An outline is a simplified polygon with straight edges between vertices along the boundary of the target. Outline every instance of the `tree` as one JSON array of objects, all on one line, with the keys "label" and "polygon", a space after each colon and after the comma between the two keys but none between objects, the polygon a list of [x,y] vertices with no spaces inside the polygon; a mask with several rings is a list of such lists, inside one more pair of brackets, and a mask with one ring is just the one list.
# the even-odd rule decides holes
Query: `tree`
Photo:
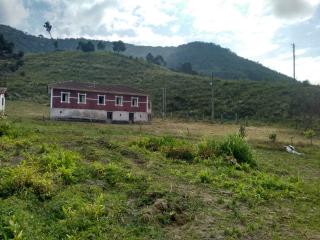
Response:
[{"label": "tree", "polygon": [[166,63],[161,55],[157,55],[155,58],[151,53],[148,53],[146,57],[146,59],[148,62],[149,63],[158,64],[156,65],[166,66]]},{"label": "tree", "polygon": [[113,44],[113,51],[118,53],[119,54],[120,52],[124,52],[126,49],[126,47],[124,43],[120,40],[118,41],[114,41]]},{"label": "tree", "polygon": [[46,21],[43,26],[49,34],[51,39],[52,39],[51,31],[52,27],[52,26],[49,21]]},{"label": "tree", "polygon": [[190,74],[194,75],[198,73],[194,71],[193,72],[192,65],[190,62],[186,62],[182,64],[179,70],[184,73]]},{"label": "tree", "polygon": [[148,53],[146,57],[147,62],[150,63],[154,63],[154,56],[150,53]]},{"label": "tree", "polygon": [[157,55],[154,59],[154,63],[161,66],[166,66],[166,63],[161,55]]},{"label": "tree", "polygon": [[105,50],[106,46],[106,45],[103,41],[99,41],[97,45],[97,49],[100,50]]},{"label": "tree", "polygon": [[52,28],[52,26],[49,21],[46,21],[43,26],[49,34],[52,41],[53,41],[53,45],[56,50],[58,49],[58,41],[53,39],[51,32]]},{"label": "tree", "polygon": [[78,44],[77,49],[78,50],[82,50],[84,52],[91,52],[95,51],[95,47],[93,43],[91,41],[85,42],[80,41]]}]

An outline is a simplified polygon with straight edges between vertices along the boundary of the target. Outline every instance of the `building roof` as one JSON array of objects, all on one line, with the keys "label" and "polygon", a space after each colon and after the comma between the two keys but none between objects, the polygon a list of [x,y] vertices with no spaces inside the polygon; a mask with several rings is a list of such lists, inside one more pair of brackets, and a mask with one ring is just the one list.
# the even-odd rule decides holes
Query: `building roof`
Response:
[{"label": "building roof", "polygon": [[4,94],[6,92],[7,88],[1,87],[0,88],[0,94]]},{"label": "building roof", "polygon": [[148,96],[148,94],[144,91],[127,86],[121,85],[107,85],[95,83],[88,83],[78,82],[68,81],[70,82],[66,82],[54,83],[49,85],[49,89],[60,89],[71,90],[84,91],[97,92],[108,93],[127,94],[144,96]]}]

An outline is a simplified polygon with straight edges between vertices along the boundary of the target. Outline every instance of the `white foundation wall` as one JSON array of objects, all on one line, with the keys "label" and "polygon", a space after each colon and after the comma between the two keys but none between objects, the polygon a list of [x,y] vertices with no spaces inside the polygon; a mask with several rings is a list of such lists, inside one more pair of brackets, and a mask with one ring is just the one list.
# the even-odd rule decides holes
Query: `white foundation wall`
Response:
[{"label": "white foundation wall", "polygon": [[144,112],[138,112],[134,113],[134,122],[148,122],[148,113]]},{"label": "white foundation wall", "polygon": [[[50,118],[53,119],[82,119],[89,120],[110,121],[107,117],[107,111],[99,110],[77,109],[55,108],[51,108],[50,111]],[[129,112],[123,111],[115,111],[113,112],[112,113],[112,121],[119,122],[129,122]],[[135,112],[134,115],[134,122],[148,122],[148,114],[145,112]]]},{"label": "white foundation wall", "polygon": [[107,112],[105,111],[97,110],[77,109],[56,108],[51,108],[50,111],[50,118],[53,119],[79,119],[94,120],[107,121]]},{"label": "white foundation wall", "polygon": [[129,120],[129,112],[121,111],[114,111],[113,114],[112,120],[115,121],[124,122],[124,121],[128,122]]},{"label": "white foundation wall", "polygon": [[0,112],[4,112],[5,110],[5,98],[4,94],[0,94]]}]

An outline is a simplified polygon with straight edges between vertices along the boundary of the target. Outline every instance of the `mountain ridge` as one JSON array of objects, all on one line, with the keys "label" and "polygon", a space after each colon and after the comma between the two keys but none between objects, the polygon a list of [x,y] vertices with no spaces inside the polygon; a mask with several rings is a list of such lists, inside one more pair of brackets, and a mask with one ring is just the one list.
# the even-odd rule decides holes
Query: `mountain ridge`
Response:
[{"label": "mountain ridge", "polygon": [[[160,55],[166,60],[167,67],[176,71],[179,70],[184,63],[191,63],[193,70],[203,75],[212,76],[228,80],[230,79],[239,80],[241,79],[259,81],[264,80],[279,81],[283,80],[290,81],[294,81],[292,78],[264,66],[260,64],[242,57],[231,51],[216,44],[197,41],[180,45],[176,47],[146,46],[135,45],[126,43],[127,48],[124,54],[131,57],[145,58],[147,54]],[[26,53],[33,53],[50,52],[55,50],[51,39],[31,35],[24,32],[5,25],[0,25],[0,34],[3,34],[6,39],[14,43],[17,50],[20,50]],[[75,50],[79,41],[88,41],[88,39],[78,38],[80,39],[69,38],[67,39],[58,39],[58,45],[60,50],[66,51]],[[106,45],[106,51],[112,51],[112,42],[107,41],[103,41]],[[90,40],[96,45],[101,40]]]}]

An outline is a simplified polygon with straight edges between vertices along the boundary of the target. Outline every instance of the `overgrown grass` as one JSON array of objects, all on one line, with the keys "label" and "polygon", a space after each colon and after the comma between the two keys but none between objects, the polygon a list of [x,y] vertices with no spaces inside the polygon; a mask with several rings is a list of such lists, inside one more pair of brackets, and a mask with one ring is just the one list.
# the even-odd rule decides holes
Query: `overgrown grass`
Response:
[{"label": "overgrown grass", "polygon": [[306,235],[311,238],[316,238],[320,229],[319,214],[315,209],[320,201],[318,194],[319,151],[313,146],[301,146],[301,151],[306,152],[304,157],[296,157],[267,146],[269,142],[259,142],[259,148],[254,147],[244,139],[235,135],[205,138],[191,132],[188,136],[156,134],[151,130],[134,130],[134,126],[124,126],[84,123],[54,122],[36,118],[16,118],[12,119],[5,121],[1,119],[0,127],[3,133],[0,139],[0,239],[172,239],[240,239],[270,239],[274,238],[289,239],[302,238]]}]

